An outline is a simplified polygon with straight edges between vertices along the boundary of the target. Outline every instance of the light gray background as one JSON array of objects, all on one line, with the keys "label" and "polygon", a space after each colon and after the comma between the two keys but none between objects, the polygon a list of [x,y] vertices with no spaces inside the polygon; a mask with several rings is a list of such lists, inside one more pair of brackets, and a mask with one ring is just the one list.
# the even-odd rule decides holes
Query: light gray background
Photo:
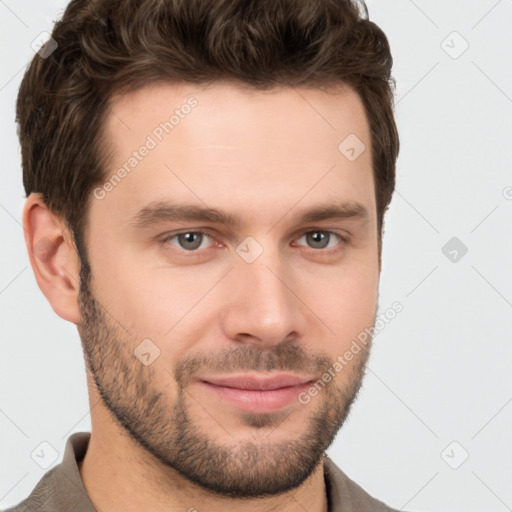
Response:
[{"label": "light gray background", "polygon": [[[368,4],[371,19],[382,27],[391,42],[397,86],[396,116],[402,141],[397,171],[397,188],[386,221],[380,303],[382,312],[398,299],[405,308],[376,338],[365,384],[348,420],[328,452],[335,462],[367,491],[396,508],[414,511],[497,512],[512,510],[512,435],[511,283],[512,135],[512,1],[370,0]],[[73,432],[90,430],[85,371],[77,329],[56,316],[36,284],[29,262],[20,223],[24,195],[13,107],[24,67],[34,54],[30,44],[43,30],[48,32],[67,2],[0,0],[2,73],[0,77],[2,168],[0,195],[1,252],[0,297],[1,325],[0,508],[7,508],[27,496],[45,472],[30,456],[44,440],[57,449],[60,462],[66,438]],[[441,250],[454,235],[468,247],[468,253],[453,263]],[[453,469],[463,458],[466,451],[470,457],[457,469]],[[466,40],[470,47],[459,56]]]}]

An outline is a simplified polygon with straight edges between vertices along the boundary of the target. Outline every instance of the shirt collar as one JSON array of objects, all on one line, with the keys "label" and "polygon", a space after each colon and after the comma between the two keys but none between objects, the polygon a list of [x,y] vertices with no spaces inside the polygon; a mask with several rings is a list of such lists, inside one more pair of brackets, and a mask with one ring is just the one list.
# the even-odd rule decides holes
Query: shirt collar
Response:
[{"label": "shirt collar", "polygon": [[[50,490],[44,498],[44,502],[56,510],[72,510],[78,512],[96,512],[83,483],[77,463],[82,460],[86,453],[90,438],[90,432],[78,432],[69,436],[66,443],[62,462],[46,473],[34,490],[33,494],[37,496],[38,488],[46,487]],[[366,494],[363,490],[348,478],[326,454],[324,458],[324,475],[329,512],[356,512],[351,498],[357,499],[360,493]]]}]

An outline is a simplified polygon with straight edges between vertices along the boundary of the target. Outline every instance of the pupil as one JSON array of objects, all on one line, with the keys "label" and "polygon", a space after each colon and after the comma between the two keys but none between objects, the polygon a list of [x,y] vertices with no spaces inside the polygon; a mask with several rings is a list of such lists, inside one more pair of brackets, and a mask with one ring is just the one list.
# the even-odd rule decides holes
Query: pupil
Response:
[{"label": "pupil", "polygon": [[[201,235],[197,233],[185,233],[181,235],[183,237],[186,248],[197,248],[198,244],[197,245],[197,241]],[[196,238],[196,240],[193,239]]]},{"label": "pupil", "polygon": [[314,243],[321,243],[323,239],[326,239],[326,234],[322,232],[313,232],[311,235],[313,239]]}]

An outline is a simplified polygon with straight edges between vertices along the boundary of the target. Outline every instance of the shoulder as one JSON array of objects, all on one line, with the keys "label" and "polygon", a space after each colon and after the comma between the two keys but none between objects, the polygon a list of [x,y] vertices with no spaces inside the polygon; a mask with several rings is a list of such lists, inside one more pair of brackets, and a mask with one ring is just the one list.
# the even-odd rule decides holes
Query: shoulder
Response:
[{"label": "shoulder", "polygon": [[16,505],[1,512],[53,512],[73,510],[75,512],[94,512],[95,510],[88,496],[79,472],[77,461],[82,459],[86,451],[90,437],[90,432],[78,432],[68,436],[62,461],[44,474],[28,497]]},{"label": "shoulder", "polygon": [[327,455],[324,460],[324,470],[326,486],[330,504],[330,512],[399,512],[398,510],[390,507],[388,505],[372,496],[359,485],[348,477]]},{"label": "shoulder", "polygon": [[52,506],[54,501],[54,497],[58,494],[58,490],[54,476],[56,468],[53,468],[44,475],[28,497],[16,505],[2,512],[33,512],[31,511],[49,512],[53,510]]}]

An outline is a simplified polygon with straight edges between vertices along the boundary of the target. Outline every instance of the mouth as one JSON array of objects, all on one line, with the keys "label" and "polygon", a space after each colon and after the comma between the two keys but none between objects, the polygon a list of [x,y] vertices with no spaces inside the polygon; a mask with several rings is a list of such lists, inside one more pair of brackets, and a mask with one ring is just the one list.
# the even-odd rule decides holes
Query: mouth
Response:
[{"label": "mouth", "polygon": [[239,389],[265,391],[275,390],[283,388],[298,386],[308,383],[314,380],[316,376],[306,375],[288,374],[283,373],[276,375],[267,375],[249,374],[231,375],[207,378],[201,379],[205,382],[219,386]]},{"label": "mouth", "polygon": [[242,410],[259,413],[272,412],[279,410],[298,401],[298,395],[309,387],[316,378],[312,376],[297,375],[289,374],[269,375],[265,376],[252,374],[206,378],[197,383],[207,392],[223,402]]}]

